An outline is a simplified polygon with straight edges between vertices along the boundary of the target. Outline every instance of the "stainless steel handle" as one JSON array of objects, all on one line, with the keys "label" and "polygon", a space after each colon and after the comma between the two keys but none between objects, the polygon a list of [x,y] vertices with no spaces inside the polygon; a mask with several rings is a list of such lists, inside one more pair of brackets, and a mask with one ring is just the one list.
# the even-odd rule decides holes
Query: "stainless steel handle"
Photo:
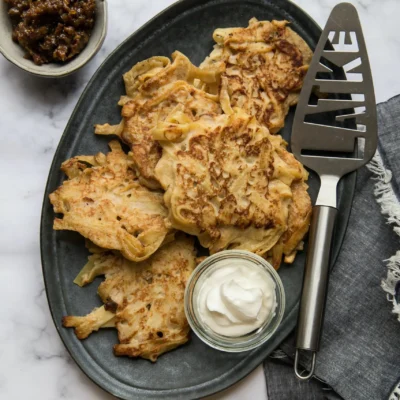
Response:
[{"label": "stainless steel handle", "polygon": [[[315,206],[313,209],[313,214],[311,222],[306,263],[297,329],[295,369],[296,376],[300,379],[305,380],[309,379],[313,374],[315,366],[315,354],[319,349],[326,299],[330,262],[330,258],[332,239],[337,209],[332,207],[324,206]],[[313,352],[312,366],[308,375],[304,376],[298,372],[298,354],[299,350],[304,350]]]}]

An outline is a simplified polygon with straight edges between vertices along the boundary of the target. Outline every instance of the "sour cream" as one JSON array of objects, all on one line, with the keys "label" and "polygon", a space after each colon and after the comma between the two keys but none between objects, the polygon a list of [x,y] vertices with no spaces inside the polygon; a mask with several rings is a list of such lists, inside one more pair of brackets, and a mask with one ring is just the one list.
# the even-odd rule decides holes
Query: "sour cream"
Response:
[{"label": "sour cream", "polygon": [[199,289],[197,300],[198,314],[203,323],[218,334],[230,337],[238,337],[249,333],[258,328],[275,315],[277,304],[276,300],[275,283],[270,274],[250,261],[242,260],[221,260],[213,271],[202,283]]}]

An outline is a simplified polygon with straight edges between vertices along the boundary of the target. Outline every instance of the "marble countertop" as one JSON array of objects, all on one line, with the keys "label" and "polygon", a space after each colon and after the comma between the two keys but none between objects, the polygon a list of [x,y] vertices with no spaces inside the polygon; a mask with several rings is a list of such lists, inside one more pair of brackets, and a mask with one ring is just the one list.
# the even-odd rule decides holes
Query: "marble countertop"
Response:
[{"label": "marble countertop", "polygon": [[[50,316],[42,277],[39,244],[39,223],[44,189],[50,165],[60,137],[71,113],[83,89],[94,72],[111,51],[130,34],[161,10],[174,2],[170,0],[109,0],[109,31],[103,47],[96,57],[82,70],[73,76],[59,81],[41,79],[27,74],[0,57],[0,129],[3,142],[0,152],[1,189],[0,194],[0,263],[1,267],[0,296],[2,306],[0,310],[0,398],[10,400],[27,398],[31,399],[52,400],[63,398],[73,400],[86,399],[112,400],[112,396],[104,392],[88,379],[79,369],[63,347]],[[400,82],[397,71],[400,60],[400,40],[396,29],[400,8],[400,0],[354,0],[360,15],[368,48],[378,103],[400,93]],[[260,367],[244,380],[221,394],[215,395],[212,399],[266,399],[267,395],[263,373]],[[324,25],[330,11],[337,1],[333,0],[298,0],[294,2],[305,9],[320,25]]]}]

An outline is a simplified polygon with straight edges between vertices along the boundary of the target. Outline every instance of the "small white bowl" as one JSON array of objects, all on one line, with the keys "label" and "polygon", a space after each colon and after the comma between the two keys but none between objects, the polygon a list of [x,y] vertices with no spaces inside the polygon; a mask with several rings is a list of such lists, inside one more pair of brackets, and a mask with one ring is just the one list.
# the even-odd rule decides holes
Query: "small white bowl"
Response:
[{"label": "small white bowl", "polygon": [[[271,265],[266,260],[259,256],[250,252],[241,250],[226,250],[215,254],[207,258],[196,267],[188,281],[185,292],[185,313],[190,326],[196,335],[206,344],[218,350],[228,352],[239,352],[251,350],[265,343],[275,332],[281,323],[285,309],[285,291],[281,280],[278,274]],[[198,303],[199,289],[210,274],[219,266],[221,261],[234,259],[249,262],[269,276],[275,282],[275,291],[277,306],[274,313],[260,327],[245,335],[237,337],[229,337],[218,334],[209,328],[202,320],[198,311]]]},{"label": "small white bowl", "polygon": [[39,66],[34,64],[32,60],[24,59],[25,52],[23,48],[12,40],[12,25],[11,20],[8,14],[8,5],[4,0],[0,0],[0,52],[12,63],[18,67],[32,74],[50,78],[66,76],[76,71],[88,63],[101,47],[105,39],[107,28],[107,5],[106,0],[96,0],[96,12],[94,26],[89,41],[84,49],[76,56],[71,60],[63,64],[51,63]]}]

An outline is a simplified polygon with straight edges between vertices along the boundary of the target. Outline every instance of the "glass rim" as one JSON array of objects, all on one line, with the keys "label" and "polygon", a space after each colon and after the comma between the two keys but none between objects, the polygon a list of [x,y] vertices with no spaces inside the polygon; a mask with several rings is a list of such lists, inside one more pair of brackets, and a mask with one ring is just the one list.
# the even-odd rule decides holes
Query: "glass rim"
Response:
[{"label": "glass rim", "polygon": [[[198,265],[192,273],[187,283],[185,290],[184,305],[186,317],[190,326],[195,334],[206,344],[216,349],[227,352],[241,352],[250,350],[260,346],[268,340],[275,332],[281,323],[285,309],[285,291],[280,276],[270,263],[260,256],[245,250],[225,250],[208,257]],[[265,273],[268,273],[275,284],[275,290],[277,306],[274,315],[266,320],[263,325],[246,335],[234,338],[223,336],[216,333],[207,327],[196,315],[194,302],[195,300],[194,292],[197,283],[204,273],[219,261],[230,258],[233,259],[247,259],[263,269]]]}]

